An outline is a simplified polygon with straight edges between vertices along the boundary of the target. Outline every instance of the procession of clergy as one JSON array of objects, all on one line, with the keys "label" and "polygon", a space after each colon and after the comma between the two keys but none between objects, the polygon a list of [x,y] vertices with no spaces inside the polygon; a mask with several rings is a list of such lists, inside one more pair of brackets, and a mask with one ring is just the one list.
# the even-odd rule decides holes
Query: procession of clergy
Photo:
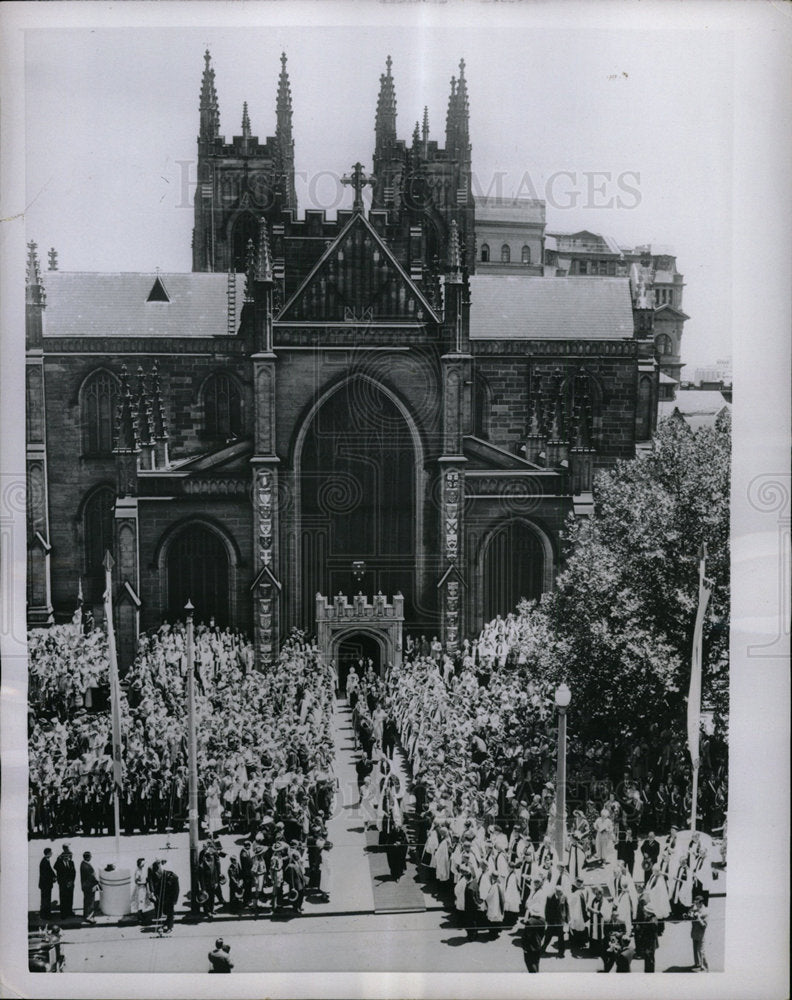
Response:
[{"label": "procession of clergy", "polygon": [[[659,838],[650,830],[638,847],[634,826],[628,826],[619,802],[611,794],[592,823],[580,809],[574,809],[561,857],[554,846],[556,815],[554,785],[549,781],[531,803],[521,803],[502,775],[460,766],[470,752],[476,757],[476,732],[448,708],[466,675],[442,669],[445,657],[411,648],[405,670],[391,670],[382,679],[370,664],[350,669],[345,685],[360,746],[358,773],[360,801],[367,823],[378,828],[395,879],[401,878],[407,845],[407,817],[412,815],[414,855],[424,882],[454,915],[469,937],[497,937],[502,929],[524,921],[522,942],[527,970],[537,973],[541,956],[554,940],[558,957],[591,955],[603,959],[603,971],[629,971],[633,957],[643,958],[645,971],[653,973],[655,953],[667,919],[690,919],[696,972],[707,970],[703,942],[713,875],[706,836],[672,827],[667,837]],[[412,778],[403,783],[393,772],[394,746],[401,743]],[[492,677],[485,688],[477,687],[476,699],[499,691],[498,682]]]}]

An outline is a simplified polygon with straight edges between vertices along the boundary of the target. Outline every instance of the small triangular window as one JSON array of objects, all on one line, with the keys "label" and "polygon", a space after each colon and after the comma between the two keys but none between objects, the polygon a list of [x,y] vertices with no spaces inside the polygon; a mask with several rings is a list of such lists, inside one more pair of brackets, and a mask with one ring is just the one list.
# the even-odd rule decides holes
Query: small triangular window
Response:
[{"label": "small triangular window", "polygon": [[161,279],[157,277],[152,287],[147,299],[148,302],[169,302],[170,300]]}]

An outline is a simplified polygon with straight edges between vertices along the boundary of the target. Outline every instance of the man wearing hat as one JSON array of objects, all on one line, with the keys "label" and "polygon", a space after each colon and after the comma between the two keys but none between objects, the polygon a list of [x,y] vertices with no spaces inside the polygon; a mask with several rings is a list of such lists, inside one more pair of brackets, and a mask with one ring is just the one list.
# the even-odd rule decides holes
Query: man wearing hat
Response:
[{"label": "man wearing hat", "polygon": [[56,860],[54,868],[58,883],[60,900],[60,917],[65,918],[74,916],[73,907],[73,899],[76,871],[69,844],[64,844],[61,853]]},{"label": "man wearing hat", "polygon": [[691,926],[691,936],[694,960],[693,971],[709,971],[704,945],[704,941],[708,920],[708,911],[704,903],[703,895],[697,894],[694,899],[690,912]]}]

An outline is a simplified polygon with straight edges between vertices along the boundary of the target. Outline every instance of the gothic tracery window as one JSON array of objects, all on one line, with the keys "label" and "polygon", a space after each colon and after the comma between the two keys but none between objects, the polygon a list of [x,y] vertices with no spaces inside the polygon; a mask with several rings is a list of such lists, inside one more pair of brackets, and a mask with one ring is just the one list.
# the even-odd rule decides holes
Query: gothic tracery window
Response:
[{"label": "gothic tracery window", "polygon": [[509,244],[503,244],[501,248],[501,263],[509,263],[511,258],[510,249]]},{"label": "gothic tracery window", "polygon": [[216,373],[207,380],[203,389],[204,429],[207,435],[213,437],[227,438],[240,436],[243,430],[242,421],[242,403],[240,391],[234,379],[223,373]]},{"label": "gothic tracery window", "polygon": [[117,383],[115,377],[109,372],[101,370],[91,375],[83,385],[81,396],[81,424],[83,432],[83,453],[88,456],[103,456],[112,454],[114,438],[114,427],[117,393]]},{"label": "gothic tracery window", "polygon": [[524,264],[531,264],[531,251],[529,245],[523,245],[521,253],[521,262]]},{"label": "gothic tracery window", "polygon": [[481,248],[481,262],[490,262],[490,248],[488,244],[484,243]]}]

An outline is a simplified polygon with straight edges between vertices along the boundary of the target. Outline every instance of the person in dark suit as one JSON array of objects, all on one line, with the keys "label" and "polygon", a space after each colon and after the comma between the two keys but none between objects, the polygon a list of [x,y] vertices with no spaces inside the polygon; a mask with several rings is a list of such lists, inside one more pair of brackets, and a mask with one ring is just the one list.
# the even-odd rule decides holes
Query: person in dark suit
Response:
[{"label": "person in dark suit", "polygon": [[76,871],[69,844],[64,844],[61,853],[56,860],[54,867],[55,874],[58,880],[60,903],[60,917],[65,918],[74,916],[73,905],[74,888],[76,877]]},{"label": "person in dark suit", "polygon": [[659,931],[658,920],[652,906],[651,893],[644,892],[639,899],[634,927],[636,955],[644,959],[644,971],[648,973],[655,973],[655,955],[658,945]]},{"label": "person in dark suit", "polygon": [[233,967],[233,963],[229,958],[230,946],[224,943],[223,938],[218,938],[215,943],[215,949],[207,955],[210,963],[209,973],[230,973]]},{"label": "person in dark suit", "polygon": [[48,847],[44,849],[43,856],[40,862],[39,869],[40,911],[40,915],[43,920],[49,919],[51,915],[52,899],[52,889],[56,880],[56,876],[51,861],[52,849]]},{"label": "person in dark suit", "polygon": [[546,950],[551,941],[556,937],[559,958],[565,957],[566,941],[564,926],[569,922],[569,908],[565,893],[561,886],[557,886],[554,893],[548,896],[545,909],[546,930],[542,948],[542,952]]},{"label": "person in dark suit", "polygon": [[80,868],[80,878],[83,897],[83,916],[86,921],[92,924],[96,922],[93,915],[96,908],[96,894],[100,884],[91,862],[92,856],[90,852],[84,852]]},{"label": "person in dark suit", "polygon": [[249,906],[251,901],[254,881],[253,868],[253,862],[251,850],[251,840],[245,840],[239,854],[239,860],[240,874],[242,885],[242,906]]},{"label": "person in dark suit", "polygon": [[658,862],[660,847],[660,843],[656,839],[653,831],[649,831],[648,835],[640,847],[640,851],[642,858],[642,867],[644,874],[644,883],[646,883],[650,877],[654,867]]}]

